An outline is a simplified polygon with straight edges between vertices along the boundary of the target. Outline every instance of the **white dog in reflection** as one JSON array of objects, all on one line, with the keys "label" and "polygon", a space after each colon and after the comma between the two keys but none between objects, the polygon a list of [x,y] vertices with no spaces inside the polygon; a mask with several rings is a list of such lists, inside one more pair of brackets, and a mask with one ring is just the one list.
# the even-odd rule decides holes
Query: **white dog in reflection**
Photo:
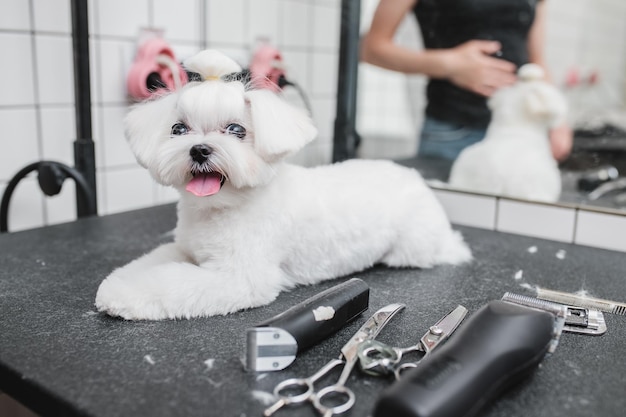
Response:
[{"label": "white dog in reflection", "polygon": [[269,303],[284,289],[347,275],[381,262],[394,267],[431,267],[437,264],[457,264],[471,259],[470,252],[459,233],[452,230],[442,208],[416,171],[385,161],[353,160],[338,164],[307,169],[282,162],[284,158],[302,148],[315,137],[316,131],[309,117],[271,92],[251,89],[231,74],[242,70],[235,62],[215,51],[204,51],[184,63],[188,68],[200,74],[205,81],[190,83],[179,91],[137,106],[129,113],[126,122],[128,140],[137,159],[159,183],[175,187],[181,193],[174,243],[167,244],[115,271],[102,282],[96,296],[96,306],[101,311],[128,319],[186,318],[224,314]]},{"label": "white dog in reflection", "polygon": [[549,138],[549,128],[564,120],[567,112],[567,103],[561,92],[554,86],[543,80],[544,76],[543,70],[535,64],[526,64],[518,71],[519,81],[512,86],[498,91],[487,101],[492,112],[492,119],[484,139],[462,151],[452,167],[449,180],[450,186],[467,190],[540,201],[552,202],[558,200],[561,192],[561,177],[557,163],[551,153]]}]

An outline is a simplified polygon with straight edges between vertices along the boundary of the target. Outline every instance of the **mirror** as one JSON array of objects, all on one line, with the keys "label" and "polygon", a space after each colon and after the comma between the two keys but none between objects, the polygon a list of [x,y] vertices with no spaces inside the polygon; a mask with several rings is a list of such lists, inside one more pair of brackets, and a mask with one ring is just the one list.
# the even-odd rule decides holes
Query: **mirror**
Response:
[{"label": "mirror", "polygon": [[[623,24],[626,13],[626,2],[611,0],[545,0],[545,36],[544,58],[554,84],[563,94],[569,105],[568,121],[574,132],[573,150],[568,158],[559,164],[562,187],[557,203],[622,210],[626,211],[626,29]],[[419,135],[424,118],[426,77],[421,75],[408,75],[383,69],[361,62],[359,66],[356,127],[360,137],[357,157],[370,158],[389,158],[418,169],[434,188],[453,188],[446,182],[452,163],[437,159],[416,157]],[[396,43],[417,50],[423,48],[422,37],[414,15],[408,15],[404,20],[396,33]],[[367,31],[379,0],[362,0],[361,5],[361,35]]]}]

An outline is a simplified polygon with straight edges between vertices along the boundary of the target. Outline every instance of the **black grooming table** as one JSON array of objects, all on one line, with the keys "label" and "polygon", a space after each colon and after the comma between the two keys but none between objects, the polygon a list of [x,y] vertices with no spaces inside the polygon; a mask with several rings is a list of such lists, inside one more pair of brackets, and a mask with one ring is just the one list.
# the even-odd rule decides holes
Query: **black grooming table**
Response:
[{"label": "black grooming table", "polygon": [[[339,350],[371,313],[390,302],[402,302],[408,306],[381,333],[378,340],[403,346],[414,343],[439,318],[460,303],[473,312],[490,300],[498,299],[507,291],[529,294],[524,287],[533,285],[573,292],[584,288],[597,297],[626,300],[626,256],[621,253],[459,226],[473,250],[476,261],[461,267],[444,266],[429,270],[376,268],[356,274],[371,286],[370,307],[367,313],[327,340],[300,355],[292,366],[278,373],[244,373],[241,360],[245,329],[347,278],[283,292],[274,304],[225,316],[189,320],[128,322],[96,313],[93,304],[98,285],[109,272],[172,238],[169,232],[175,225],[175,206],[169,205],[0,236],[0,389],[38,413],[53,416],[261,416],[269,392],[284,378],[310,375],[329,360],[339,356]],[[602,337],[563,335],[559,347],[528,380],[505,395],[482,415],[507,417],[548,416],[622,416],[626,407],[624,376],[626,369],[626,317],[606,315],[609,332]],[[346,416],[368,416],[379,392],[392,381],[368,376],[355,371],[347,382],[358,398],[355,406]],[[315,416],[313,408],[306,404],[280,410],[275,416]],[[555,256],[565,250],[564,260]]]}]

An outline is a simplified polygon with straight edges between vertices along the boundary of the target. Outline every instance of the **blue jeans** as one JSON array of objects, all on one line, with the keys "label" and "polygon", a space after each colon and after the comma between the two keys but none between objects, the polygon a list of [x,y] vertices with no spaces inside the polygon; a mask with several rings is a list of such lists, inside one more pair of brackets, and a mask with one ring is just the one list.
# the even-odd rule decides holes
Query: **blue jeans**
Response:
[{"label": "blue jeans", "polygon": [[486,129],[468,127],[461,124],[441,121],[434,119],[430,117],[426,117],[423,125],[419,143],[418,156],[434,157],[452,161],[456,159],[461,151],[467,147],[482,140],[486,134]]}]

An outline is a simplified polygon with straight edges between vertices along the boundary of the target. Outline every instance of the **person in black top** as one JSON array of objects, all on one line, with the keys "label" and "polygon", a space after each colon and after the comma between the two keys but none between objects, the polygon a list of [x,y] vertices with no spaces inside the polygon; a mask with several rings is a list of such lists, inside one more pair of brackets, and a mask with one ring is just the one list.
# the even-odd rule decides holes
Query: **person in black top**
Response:
[{"label": "person in black top", "polygon": [[[521,65],[531,62],[542,66],[548,75],[543,58],[545,1],[537,0],[380,0],[369,31],[361,41],[361,60],[387,69],[408,73],[420,73],[428,76],[426,115],[420,139],[418,154],[454,160],[465,147],[482,140],[490,120],[490,112],[485,102],[498,89],[513,84],[516,80],[516,71]],[[414,13],[419,23],[425,50],[417,51],[397,45],[393,38],[398,27],[407,13]],[[570,154],[572,143],[572,130],[564,124],[551,130],[551,148],[555,160],[564,160]]]}]

